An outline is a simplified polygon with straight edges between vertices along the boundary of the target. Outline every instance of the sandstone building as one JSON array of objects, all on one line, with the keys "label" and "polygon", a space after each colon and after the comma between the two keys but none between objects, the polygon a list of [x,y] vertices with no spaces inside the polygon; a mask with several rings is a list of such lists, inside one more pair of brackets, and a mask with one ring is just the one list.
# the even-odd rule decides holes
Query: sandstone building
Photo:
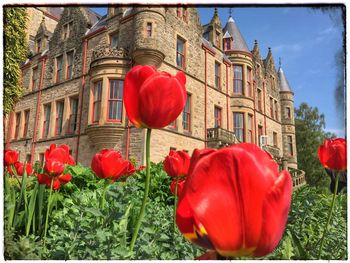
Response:
[{"label": "sandstone building", "polygon": [[258,44],[256,40],[253,49],[249,49],[234,19],[230,16],[223,28],[216,10],[209,25],[201,25],[197,10],[193,7],[131,6],[108,7],[108,14],[101,17],[85,7],[66,7],[60,10],[60,19],[55,19],[37,8],[28,8],[28,12],[41,11],[44,15],[35,18],[28,30],[32,57],[22,65],[22,80],[25,93],[5,122],[5,147],[19,150],[21,160],[42,161],[44,152],[50,143],[68,144],[76,161],[89,166],[92,156],[102,148],[117,148],[125,157],[144,163],[145,130],[136,128],[129,124],[123,106],[123,82],[125,75],[132,66],[139,64],[153,64],[161,70],[174,74],[181,69],[187,76],[187,102],[183,113],[168,127],[152,131],[151,148],[151,159],[156,162],[163,160],[171,149],[186,150],[191,154],[194,148],[220,147],[239,142],[255,143],[271,153],[283,168],[297,168],[297,160],[295,139],[293,93],[281,68],[276,70],[272,52],[269,48],[267,58],[261,58]]}]

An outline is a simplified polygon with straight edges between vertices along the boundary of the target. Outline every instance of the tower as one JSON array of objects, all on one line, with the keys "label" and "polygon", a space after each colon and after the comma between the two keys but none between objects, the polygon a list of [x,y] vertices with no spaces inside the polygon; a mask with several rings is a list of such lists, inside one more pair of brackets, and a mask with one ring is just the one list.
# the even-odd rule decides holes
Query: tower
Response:
[{"label": "tower", "polygon": [[283,157],[286,162],[288,162],[283,165],[291,168],[297,168],[297,163],[296,142],[295,131],[294,108],[294,94],[289,84],[281,67],[281,62],[278,71],[278,77],[279,89],[281,104],[281,117],[282,131],[283,153]]}]

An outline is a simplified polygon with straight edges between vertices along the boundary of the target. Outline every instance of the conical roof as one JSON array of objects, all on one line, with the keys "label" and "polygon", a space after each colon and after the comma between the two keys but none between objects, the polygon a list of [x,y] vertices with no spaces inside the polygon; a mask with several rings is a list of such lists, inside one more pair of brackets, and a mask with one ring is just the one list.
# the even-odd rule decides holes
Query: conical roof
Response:
[{"label": "conical roof", "polygon": [[289,84],[287,80],[281,67],[280,67],[278,71],[279,85],[280,91],[283,91],[292,92],[292,89],[291,89]]},{"label": "conical roof", "polygon": [[232,17],[230,16],[223,30],[224,34],[228,33],[232,38],[232,49],[241,51],[250,52],[246,43],[241,33]]}]

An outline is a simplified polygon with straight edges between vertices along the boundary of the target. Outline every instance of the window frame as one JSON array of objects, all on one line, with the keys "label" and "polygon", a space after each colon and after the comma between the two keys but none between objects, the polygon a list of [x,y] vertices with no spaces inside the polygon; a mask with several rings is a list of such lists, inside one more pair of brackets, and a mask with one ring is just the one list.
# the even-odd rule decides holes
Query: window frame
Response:
[{"label": "window frame", "polygon": [[221,64],[217,61],[215,61],[214,68],[214,72],[215,84],[215,88],[219,90],[221,90]]},{"label": "window frame", "polygon": [[278,136],[277,132],[274,132],[273,130],[273,146],[277,148],[278,148],[278,140],[277,136]]},{"label": "window frame", "polygon": [[[254,142],[253,135],[253,115],[249,113],[248,112],[247,119],[247,142],[252,143]],[[248,139],[249,137],[250,141]],[[249,124],[250,122],[250,126]]]},{"label": "window frame", "polygon": [[274,101],[272,97],[270,97],[269,100],[270,106],[269,104],[270,108],[270,116],[273,120],[274,118]]},{"label": "window frame", "polygon": [[[66,52],[66,70],[65,79],[68,80],[72,79],[73,75],[74,56],[74,50],[73,50]],[[70,59],[70,54],[71,56],[71,62]],[[70,77],[68,73],[70,72]],[[69,63],[70,61],[71,63],[71,64]]]},{"label": "window frame", "polygon": [[286,119],[291,119],[291,107],[287,106],[286,109]]},{"label": "window frame", "polygon": [[[31,82],[32,88],[31,86],[32,91],[34,91],[38,89],[40,88],[35,86],[37,86],[36,83],[39,84],[40,84],[39,81],[40,79],[38,75],[39,71],[39,70],[38,66],[36,66],[32,68],[32,77]],[[35,77],[37,78],[34,78]]]},{"label": "window frame", "polygon": [[[63,69],[64,71],[63,64],[63,55],[60,55],[56,57],[56,83],[59,83],[63,81],[64,80],[64,76]],[[57,62],[61,61],[61,63],[59,63]],[[60,68],[58,67],[60,64]],[[62,75],[61,77],[59,76]]]},{"label": "window frame", "polygon": [[263,107],[262,101],[263,97],[262,99],[262,90],[258,88],[257,89],[257,93],[258,99],[257,97],[258,107],[258,111],[262,112],[263,108],[262,105]]},{"label": "window frame", "polygon": [[[186,40],[180,36],[178,35],[177,34],[176,43],[176,65],[177,67],[183,69],[181,70],[185,70],[186,62]],[[178,50],[178,42],[181,41],[182,43],[183,49],[183,53],[180,53]],[[181,60],[182,64],[180,66],[178,63],[178,55],[180,55],[182,59]]]},{"label": "window frame", "polygon": [[23,138],[26,138],[27,136],[29,124],[30,109],[26,110],[24,112],[24,121],[23,134]]},{"label": "window frame", "polygon": [[261,142],[260,137],[264,135],[263,126],[262,125],[258,125],[258,143],[260,148],[261,146]]},{"label": "window frame", "polygon": [[[109,35],[109,39],[110,47],[113,48],[117,48],[119,43],[119,31],[112,33]],[[117,40],[116,43],[116,45],[115,46],[111,44],[113,44],[113,40],[115,36]]]},{"label": "window frame", "polygon": [[[44,112],[43,125],[42,134],[42,138],[46,139],[48,137],[50,128],[51,112],[51,103],[49,103],[44,105]],[[46,126],[47,124],[47,132],[45,135]]]},{"label": "window frame", "polygon": [[253,88],[252,73],[252,69],[249,67],[247,67],[247,83],[248,95],[249,97],[253,97],[252,86]]},{"label": "window frame", "polygon": [[21,112],[17,112],[15,115],[16,125],[15,124],[15,129],[14,138],[15,140],[19,138],[20,126],[21,116]]},{"label": "window frame", "polygon": [[[101,80],[97,80],[99,81],[94,82],[93,90],[92,111],[92,123],[98,123],[100,118],[101,118],[101,111],[102,93],[103,81]],[[100,104],[98,105],[99,109],[99,115],[97,120],[95,120],[95,114],[96,104]],[[95,100],[96,94],[96,88],[98,87],[100,88],[100,92],[98,92],[98,95],[101,97],[97,100]],[[99,87],[98,84],[101,84]]]},{"label": "window frame", "polygon": [[[244,129],[244,112],[242,112],[236,111],[238,112],[233,112],[233,131],[237,139],[241,141],[239,142],[245,142]],[[236,127],[235,116],[237,115],[241,116],[242,123],[242,127]],[[237,130],[242,132],[242,140],[240,140],[240,139],[236,132]]]},{"label": "window frame", "polygon": [[[244,95],[244,91],[243,78],[243,65],[241,64],[234,64],[233,67],[233,94],[236,95]],[[237,68],[241,68],[241,78],[236,78],[235,73],[235,69]],[[240,90],[241,88],[241,92],[236,92],[236,83],[240,83],[241,85]]]},{"label": "window frame", "polygon": [[[54,136],[58,136],[62,134],[63,130],[63,123],[64,107],[65,105],[64,100],[58,100],[57,102],[56,100],[56,104],[55,121],[55,125]],[[58,128],[60,128],[58,133]]]},{"label": "window frame", "polygon": [[221,128],[222,126],[222,108],[218,106],[215,105],[214,108],[214,128]]},{"label": "window frame", "polygon": [[[120,79],[109,79],[108,97],[107,104],[107,121],[110,122],[114,122],[121,123],[123,119],[123,100],[124,84],[124,80]],[[123,83],[122,84],[121,89],[121,97],[119,98],[111,98],[111,90],[112,85],[111,85],[114,81]],[[110,108],[110,102],[116,103],[116,119],[111,119],[109,118]],[[120,106],[121,105],[120,119],[118,119],[118,102]],[[120,94],[120,89],[119,91],[120,85],[119,87],[117,83],[117,95]],[[114,92],[112,92],[113,96],[114,94]]]},{"label": "window frame", "polygon": [[[192,106],[191,108],[192,99],[191,95],[193,94],[187,93],[185,106],[182,113],[182,126],[184,131],[187,132],[191,132],[191,114]],[[188,121],[185,121],[185,116],[186,116]],[[186,111],[187,109],[186,109],[188,104],[188,111]],[[186,128],[185,129],[186,123],[188,127]]]},{"label": "window frame", "polygon": [[[69,98],[70,108],[70,112],[68,122],[67,133],[70,134],[74,134],[76,132],[78,120],[78,112],[79,102],[79,98],[78,96],[74,96]],[[71,130],[72,120],[72,116],[75,116],[75,129],[73,130]],[[73,114],[72,112],[73,106],[73,101],[77,101],[76,108],[76,113]]]},{"label": "window frame", "polygon": [[293,155],[294,157],[293,146],[293,137],[291,135],[287,135],[287,145],[288,155],[292,157]]},{"label": "window frame", "polygon": [[153,26],[152,24],[154,23],[150,22],[147,22],[146,25],[146,37],[152,37],[153,30]]},{"label": "window frame", "polygon": [[278,104],[277,100],[274,100],[274,116],[276,121],[278,121]]}]

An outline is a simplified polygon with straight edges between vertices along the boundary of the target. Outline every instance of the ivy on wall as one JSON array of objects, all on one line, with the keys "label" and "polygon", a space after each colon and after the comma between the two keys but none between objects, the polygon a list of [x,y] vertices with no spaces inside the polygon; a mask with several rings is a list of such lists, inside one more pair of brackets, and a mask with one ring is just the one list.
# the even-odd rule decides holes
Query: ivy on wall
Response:
[{"label": "ivy on wall", "polygon": [[21,75],[20,65],[25,61],[28,49],[26,33],[26,21],[27,19],[26,8],[20,7],[4,7],[4,57],[3,80],[3,104],[4,108],[3,113],[4,116],[12,110],[15,104],[22,94]]}]

